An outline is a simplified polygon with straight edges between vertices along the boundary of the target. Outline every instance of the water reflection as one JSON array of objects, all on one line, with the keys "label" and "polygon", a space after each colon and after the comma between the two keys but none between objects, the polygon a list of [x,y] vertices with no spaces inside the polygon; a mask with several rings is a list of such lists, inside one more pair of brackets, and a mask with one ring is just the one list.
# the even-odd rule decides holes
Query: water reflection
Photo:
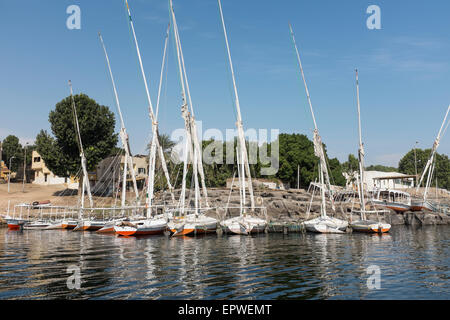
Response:
[{"label": "water reflection", "polygon": [[[193,237],[178,237],[152,236],[137,238],[126,238],[94,233],[56,230],[19,232],[0,229],[0,299],[18,299],[22,298],[41,299],[53,298],[72,299],[292,299],[449,299],[449,235],[447,226],[419,228],[395,227],[390,234],[377,235],[353,234],[346,235],[328,234],[263,234],[252,236],[222,236],[212,235]],[[367,288],[367,268],[372,265],[379,266],[381,271],[381,290],[371,290]],[[80,290],[69,290],[67,284],[68,266],[78,266],[81,271],[82,282]]]}]

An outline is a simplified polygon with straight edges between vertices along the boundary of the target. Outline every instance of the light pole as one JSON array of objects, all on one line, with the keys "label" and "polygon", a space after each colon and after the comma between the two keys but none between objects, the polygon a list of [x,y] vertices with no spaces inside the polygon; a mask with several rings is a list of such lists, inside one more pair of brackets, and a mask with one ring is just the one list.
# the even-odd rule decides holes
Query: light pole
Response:
[{"label": "light pole", "polygon": [[24,189],[26,177],[26,154],[28,143],[26,143],[24,150],[24,160],[23,177],[23,185],[22,192],[24,192]]},{"label": "light pole", "polygon": [[416,183],[417,185],[417,165],[416,154],[416,150],[418,142],[419,141],[416,141],[414,149],[415,165],[415,169]]},{"label": "light pole", "polygon": [[8,193],[10,193],[10,187],[11,171],[12,171],[11,168],[11,162],[14,157],[15,159],[15,156],[11,156],[13,157],[10,157],[9,162],[9,169],[8,184]]}]

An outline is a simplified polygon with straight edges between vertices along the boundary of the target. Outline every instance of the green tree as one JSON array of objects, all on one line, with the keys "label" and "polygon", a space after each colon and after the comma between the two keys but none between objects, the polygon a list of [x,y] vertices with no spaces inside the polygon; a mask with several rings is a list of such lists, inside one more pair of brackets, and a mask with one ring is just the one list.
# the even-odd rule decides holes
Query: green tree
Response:
[{"label": "green tree", "polygon": [[345,172],[349,174],[350,174],[356,171],[359,171],[359,161],[356,156],[352,155],[354,154],[349,154],[348,156],[348,160],[342,164],[342,167],[344,171]]},{"label": "green tree", "polygon": [[284,182],[288,182],[292,185],[297,185],[297,170],[300,166],[300,186],[306,186],[317,177],[318,159],[314,154],[314,146],[312,141],[308,139],[306,135],[300,134],[280,134],[278,138],[279,140],[279,170],[275,176]]},{"label": "green tree", "polygon": [[[402,173],[411,175],[415,174],[415,158],[417,162],[417,172],[419,176],[419,179],[431,154],[431,149],[416,149],[416,158],[414,155],[414,148],[404,155],[399,162],[399,171]],[[433,178],[432,186],[436,185],[435,180],[437,176],[438,186],[442,188],[450,189],[450,161],[447,155],[440,154],[436,153],[435,162],[436,163]]]},{"label": "green tree", "polygon": [[2,145],[3,151],[2,158],[5,162],[5,166],[9,166],[9,161],[11,157],[14,157],[11,162],[11,168],[10,168],[13,172],[17,172],[17,171],[21,164],[23,167],[23,163],[24,151],[22,146],[19,142],[19,139],[13,135],[9,135],[3,140]]},{"label": "green tree", "polygon": [[393,167],[386,166],[380,165],[371,165],[367,167],[366,166],[365,170],[369,171],[373,171],[390,172],[394,172],[398,170],[397,168]]},{"label": "green tree", "polygon": [[[73,114],[71,97],[70,96],[57,103],[54,110],[50,112],[49,119],[53,136],[43,129],[36,137],[36,148],[49,169],[55,174],[62,177],[66,177],[77,174],[81,166],[80,161],[80,152],[77,141],[77,136],[74,118]],[[75,102],[79,123],[80,133],[87,162],[87,168],[89,171],[94,170],[99,162],[106,157],[111,154],[112,149],[116,146],[118,139],[118,135],[114,133],[115,121],[114,114],[110,111],[108,107],[100,105],[94,100],[84,94],[74,95]]]}]

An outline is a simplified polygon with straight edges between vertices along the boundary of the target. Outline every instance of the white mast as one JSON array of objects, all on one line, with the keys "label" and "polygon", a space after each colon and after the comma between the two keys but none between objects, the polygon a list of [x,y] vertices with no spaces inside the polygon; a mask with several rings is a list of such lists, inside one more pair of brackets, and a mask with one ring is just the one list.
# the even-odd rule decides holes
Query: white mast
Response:
[{"label": "white mast", "polygon": [[[190,113],[186,114],[189,118],[189,129],[194,149],[193,152],[193,159],[194,163],[193,167],[195,184],[198,185],[197,171],[200,176],[203,195],[205,202],[205,206],[209,207],[207,191],[202,160],[202,154],[197,132],[197,127],[196,127],[194,110],[190,93],[189,87],[182,49],[181,42],[178,31],[178,29],[174,12],[172,0],[170,0],[169,3],[170,7],[169,9],[172,17],[175,40],[177,51],[177,55],[179,67],[180,79],[182,83],[182,92],[185,106],[187,109],[187,104],[186,97],[189,102],[190,108]],[[200,197],[198,189],[196,190],[196,197]]]},{"label": "white mast", "polygon": [[[200,196],[198,178],[197,174],[199,174],[201,179],[201,185],[206,207],[209,207],[207,192],[202,161],[202,155],[200,145],[198,139],[193,107],[189,89],[187,77],[178,29],[172,3],[172,1],[170,0],[169,5],[177,52],[178,63],[180,79],[182,90],[182,108],[181,106],[182,116],[185,120],[186,142],[186,152],[191,154],[193,162],[193,173],[195,188],[195,203],[196,211],[197,213],[198,204],[200,200]],[[183,178],[181,198],[181,206],[184,207],[185,179],[187,172],[187,164],[185,163],[183,170]],[[186,98],[189,100],[190,112],[188,106],[188,102]],[[188,160],[187,154],[184,161]],[[183,207],[182,212],[185,211]]]},{"label": "white mast", "polygon": [[[117,91],[115,83],[110,64],[110,62],[103,39],[99,31],[98,35],[104,51],[110,77],[112,82],[116,105],[117,107],[121,125],[120,137],[121,137],[122,144],[125,150],[125,160],[128,164],[129,168],[131,174],[136,198],[136,202],[138,202],[139,194],[136,181],[136,177],[133,162],[132,156],[130,151],[129,142],[129,138],[125,126],[121,110]],[[126,206],[125,205],[126,178],[127,166],[125,163],[124,168],[124,175],[122,193],[122,207]]]},{"label": "white mast", "polygon": [[450,110],[450,105],[449,105],[443,121],[437,136],[432,147],[430,158],[429,158],[422,174],[419,182],[416,187],[416,195],[417,193],[419,188],[428,170],[427,180],[425,190],[423,196],[423,200],[426,201],[429,186],[431,183],[432,171],[430,167],[433,163],[434,158],[438,147],[440,142],[441,134],[443,128],[445,123],[446,123],[447,117]]},{"label": "white mast", "polygon": [[306,92],[307,98],[310,108],[315,129],[314,130],[314,144],[315,156],[319,157],[321,170],[320,179],[322,199],[322,205],[324,209],[322,215],[326,217],[325,204],[324,182],[325,180],[329,195],[331,204],[333,211],[335,211],[335,207],[327,168],[326,161],[324,153],[323,146],[319,133],[310,97],[303,70],[299,53],[295,40],[294,34],[290,23],[289,26],[299,65],[302,77]]},{"label": "white mast", "polygon": [[[126,5],[130,24],[132,31],[138,57],[141,72],[145,87],[148,102],[148,106],[149,116],[152,122],[152,141],[155,134],[157,137],[158,133],[157,126],[158,126],[157,119],[154,114],[150,95],[147,81],[144,70],[141,56],[139,48],[129,6],[127,0],[125,0]],[[161,159],[162,165],[166,178],[169,190],[172,194],[172,198],[174,201],[173,189],[172,185],[171,185],[163,152],[160,150]],[[149,206],[153,197],[153,194],[147,194],[147,208],[148,206],[147,215],[151,214]],[[154,176],[150,177],[150,171],[149,173],[149,184],[151,185],[151,189],[153,188]],[[155,147],[162,149],[156,136],[155,143]],[[149,169],[152,162],[156,159],[149,159]]]},{"label": "white mast", "polygon": [[[153,198],[154,188],[155,173],[156,159],[156,149],[159,141],[157,137],[159,136],[156,124],[153,128],[152,136],[152,140],[150,148],[149,163],[148,173],[147,194],[148,195],[147,202],[147,216],[150,217],[151,213],[151,207]],[[160,75],[160,80],[158,90],[157,102],[155,119],[157,119],[159,111],[160,96],[162,84],[162,80],[164,69],[166,53],[168,36],[170,25],[169,23],[166,34],[164,46],[163,57]],[[163,164],[163,170],[166,172],[167,168],[166,166],[164,170],[165,161],[161,161]],[[161,153],[160,154],[161,159],[163,159],[164,155],[160,146]],[[174,197],[172,192],[172,200],[174,203]],[[169,182],[169,178],[166,174],[166,178]]]},{"label": "white mast", "polygon": [[356,82],[357,104],[358,123],[359,139],[359,148],[358,152],[359,162],[359,169],[360,173],[359,186],[358,190],[360,194],[359,196],[360,200],[361,212],[361,220],[366,220],[365,212],[364,189],[364,150],[362,140],[361,126],[360,113],[359,87],[358,75],[358,72],[359,71],[355,70],[356,76]]},{"label": "white mast", "polygon": [[221,2],[222,1],[218,0],[219,9],[223,28],[226,45],[229,63],[231,71],[233,85],[235,98],[235,102],[237,113],[237,120],[236,124],[238,131],[239,139],[239,143],[243,160],[244,161],[242,165],[245,166],[245,170],[242,171],[242,178],[245,182],[245,172],[247,173],[248,179],[248,187],[250,195],[251,203],[251,209],[254,210],[255,204],[251,176],[246,147],[243,127],[241,114],[240,107],[239,97],[238,95],[235,77],[231,56],[227,35],[223,14],[222,9]]},{"label": "white mast", "polygon": [[76,126],[78,145],[79,145],[81,162],[83,174],[82,194],[81,197],[81,207],[79,215],[79,220],[83,219],[84,199],[84,191],[87,191],[91,209],[93,206],[93,201],[91,192],[90,188],[89,179],[87,171],[86,160],[82,143],[79,125],[73,93],[72,84],[69,79],[69,84],[72,103],[72,107]]},{"label": "white mast", "polygon": [[[178,64],[180,80],[181,87],[182,103],[181,110],[185,125],[186,143],[185,143],[183,164],[182,187],[180,195],[180,208],[181,214],[184,214],[185,206],[186,181],[187,169],[187,164],[189,159],[189,155],[192,149],[191,132],[190,134],[191,128],[190,113],[187,105],[186,96],[185,86],[183,74],[183,70],[181,64],[180,51],[178,43],[178,38],[175,18],[174,13],[171,0],[169,3],[170,7],[169,8],[171,16],[177,53]],[[196,167],[195,162],[193,165],[193,172]]]}]

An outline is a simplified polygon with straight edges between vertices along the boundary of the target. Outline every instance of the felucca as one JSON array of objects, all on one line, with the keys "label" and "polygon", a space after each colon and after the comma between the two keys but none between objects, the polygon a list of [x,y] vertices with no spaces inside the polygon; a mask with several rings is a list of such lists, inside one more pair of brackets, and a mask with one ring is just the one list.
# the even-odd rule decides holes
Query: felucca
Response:
[{"label": "felucca", "polygon": [[302,66],[298,49],[295,40],[294,34],[291,25],[289,24],[291,34],[301,74],[303,80],[310,109],[315,129],[314,130],[314,135],[313,139],[315,155],[319,158],[319,177],[321,197],[320,217],[302,222],[307,231],[321,233],[344,233],[348,225],[347,221],[328,216],[326,211],[325,188],[326,186],[333,211],[335,212],[335,207],[329,177],[325,156],[321,139],[316,122],[312,105]]},{"label": "felucca", "polygon": [[[115,100],[118,113],[121,125],[120,135],[121,139],[122,145],[125,151],[125,156],[123,177],[122,186],[122,196],[121,201],[122,215],[124,214],[126,195],[127,171],[127,164],[130,171],[130,174],[132,179],[135,196],[135,202],[138,207],[139,205],[139,194],[137,186],[135,170],[134,169],[133,159],[130,148],[129,143],[129,137],[127,133],[121,109],[117,91],[111,67],[109,57],[102,37],[99,31],[98,35],[104,52],[107,65],[110,77],[112,83]],[[124,220],[126,218],[119,218],[107,222],[101,229],[97,230],[97,232],[102,233],[115,233],[114,226]]]},{"label": "felucca", "polygon": [[359,168],[360,174],[358,186],[358,190],[360,203],[360,213],[361,219],[357,221],[349,223],[353,231],[361,232],[376,233],[382,233],[387,232],[391,229],[391,225],[387,223],[378,222],[373,220],[368,220],[366,217],[366,205],[364,195],[364,150],[362,140],[360,112],[359,88],[358,77],[358,73],[356,69],[356,72],[357,105],[358,122],[359,142],[358,156],[359,158]]},{"label": "felucca", "polygon": [[[427,199],[428,192],[431,185],[433,173],[435,169],[435,158],[436,152],[440,142],[442,130],[446,122],[447,117],[450,109],[450,105],[449,105],[443,121],[437,136],[432,147],[431,154],[423,171],[419,182],[416,187],[416,196],[425,176],[427,173],[427,177],[425,185],[425,189],[422,198],[418,198],[412,199],[411,204],[411,211],[432,211],[436,209],[436,206]],[[444,131],[445,132],[447,128],[448,124],[447,124]]]},{"label": "felucca", "polygon": [[166,35],[161,72],[160,84],[159,86],[156,116],[153,111],[153,106],[150,95],[147,81],[137,40],[133,21],[131,16],[131,12],[127,0],[125,0],[130,24],[137,53],[140,67],[141,74],[143,79],[149,106],[148,107],[149,115],[152,122],[152,141],[150,149],[149,164],[147,188],[146,211],[146,219],[128,222],[124,221],[114,226],[114,230],[118,235],[127,236],[145,235],[162,234],[167,228],[167,219],[163,217],[156,217],[152,216],[152,205],[154,186],[156,155],[156,149],[159,149],[159,153],[162,165],[166,178],[168,186],[172,196],[172,200],[174,201],[173,189],[171,185],[162,148],[159,143],[158,136],[158,126],[157,119],[162,80],[162,76],[164,68],[166,53],[168,35]]},{"label": "felucca", "polygon": [[[222,1],[218,0],[219,9],[223,28],[229,63],[232,77],[237,115],[237,120],[236,124],[238,131],[239,143],[238,141],[239,152],[237,152],[237,161],[240,186],[240,192],[241,202],[240,215],[223,221],[220,223],[227,233],[244,234],[263,232],[267,225],[267,221],[258,217],[254,214],[255,208],[255,203],[251,176],[246,145],[245,142],[243,124],[241,114],[239,99],[229,45],[227,35],[222,9],[221,2]],[[250,195],[251,205],[250,213],[245,209],[245,185],[246,173],[247,175],[248,187]],[[242,161],[238,161],[240,157]]]},{"label": "felucca", "polygon": [[[72,108],[74,119],[77,139],[77,143],[80,151],[83,181],[82,187],[81,202],[81,206],[79,210],[79,215],[77,225],[73,230],[98,230],[104,226],[104,222],[93,219],[85,219],[83,215],[84,215],[85,206],[84,205],[85,192],[86,190],[88,195],[91,211],[93,207],[93,202],[87,170],[86,162],[86,158],[84,152],[81,136],[78,119],[73,93],[72,84],[70,80],[69,81],[70,92],[72,104]],[[69,225],[69,221],[63,221],[61,225]]]},{"label": "felucca", "polygon": [[[180,80],[182,91],[182,105],[181,110],[185,125],[186,142],[184,151],[183,168],[182,188],[181,190],[179,207],[168,224],[169,229],[173,236],[178,236],[192,234],[200,234],[216,232],[217,224],[217,219],[206,216],[205,211],[198,207],[201,199],[199,187],[198,174],[200,177],[205,207],[209,208],[207,191],[204,174],[202,160],[202,154],[198,138],[193,106],[190,93],[178,29],[172,2],[172,0],[169,0],[169,8],[171,19],[177,54],[177,58]],[[193,174],[194,182],[195,206],[193,210],[185,207],[186,184],[187,166],[190,158],[192,161]]]}]

